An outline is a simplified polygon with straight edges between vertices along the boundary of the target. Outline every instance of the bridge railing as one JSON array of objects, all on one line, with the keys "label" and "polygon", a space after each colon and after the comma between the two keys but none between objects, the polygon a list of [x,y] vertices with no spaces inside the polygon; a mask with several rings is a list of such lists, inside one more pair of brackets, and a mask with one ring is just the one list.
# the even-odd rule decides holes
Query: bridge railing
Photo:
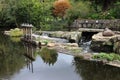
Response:
[{"label": "bridge railing", "polygon": [[89,20],[85,19],[87,20],[75,20],[71,26],[68,28],[73,29],[86,28],[96,29],[100,29],[109,28],[116,31],[120,31],[120,19],[110,20]]}]

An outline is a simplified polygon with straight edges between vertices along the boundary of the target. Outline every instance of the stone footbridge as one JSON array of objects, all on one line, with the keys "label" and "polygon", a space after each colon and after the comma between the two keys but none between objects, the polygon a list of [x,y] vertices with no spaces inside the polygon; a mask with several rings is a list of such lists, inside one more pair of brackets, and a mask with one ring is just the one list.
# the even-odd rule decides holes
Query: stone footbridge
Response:
[{"label": "stone footbridge", "polygon": [[71,30],[77,30],[83,32],[100,32],[104,30],[106,28],[108,28],[114,31],[120,31],[120,19],[108,20],[88,20],[90,19],[83,20],[77,19],[77,21],[76,19],[70,27],[68,27],[70,31]]}]

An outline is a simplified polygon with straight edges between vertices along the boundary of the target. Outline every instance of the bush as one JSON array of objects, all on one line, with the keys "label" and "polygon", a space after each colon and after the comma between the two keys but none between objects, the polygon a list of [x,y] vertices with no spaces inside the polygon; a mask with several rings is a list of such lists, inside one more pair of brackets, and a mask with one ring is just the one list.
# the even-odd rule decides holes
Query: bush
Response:
[{"label": "bush", "polygon": [[18,37],[23,35],[23,31],[18,28],[14,28],[16,29],[11,29],[10,32],[10,36],[14,37]]}]

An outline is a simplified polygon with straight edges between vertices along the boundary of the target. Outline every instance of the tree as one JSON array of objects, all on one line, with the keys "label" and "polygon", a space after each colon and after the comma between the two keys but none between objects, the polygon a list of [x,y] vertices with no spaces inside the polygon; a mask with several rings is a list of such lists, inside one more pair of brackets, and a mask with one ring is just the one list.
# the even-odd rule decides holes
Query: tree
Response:
[{"label": "tree", "polygon": [[67,12],[65,16],[65,18],[67,21],[69,27],[73,22],[75,19],[81,18],[85,19],[83,18],[88,18],[89,14],[92,13],[92,8],[91,10],[90,3],[89,2],[85,2],[81,1],[82,2],[78,1],[80,2],[73,2],[73,3],[71,8],[67,10]]},{"label": "tree", "polygon": [[69,0],[57,0],[59,1],[55,1],[53,7],[53,12],[54,16],[62,17],[63,18],[66,13],[66,10],[70,8],[71,6],[69,2]]},{"label": "tree", "polygon": [[115,3],[120,0],[90,0],[94,6],[94,9],[95,7],[97,11],[97,6],[101,6],[102,11],[106,11],[107,10],[112,6],[115,4],[113,3]]}]

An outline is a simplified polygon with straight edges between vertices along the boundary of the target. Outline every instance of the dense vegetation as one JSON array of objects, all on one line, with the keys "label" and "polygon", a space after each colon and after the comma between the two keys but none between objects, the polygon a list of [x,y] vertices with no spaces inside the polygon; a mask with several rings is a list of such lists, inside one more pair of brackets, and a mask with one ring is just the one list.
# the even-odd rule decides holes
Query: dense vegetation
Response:
[{"label": "dense vegetation", "polygon": [[10,27],[11,28],[16,27],[20,27],[20,24],[25,23],[29,23],[34,25],[36,29],[47,30],[64,30],[67,26],[71,25],[71,24],[74,20],[79,18],[82,19],[119,19],[120,17],[120,0],[0,0],[0,28],[6,28]]},{"label": "dense vegetation", "polygon": [[6,76],[14,74],[14,73],[19,71],[22,67],[24,67],[26,62],[25,61],[25,57],[21,55],[26,52],[25,51],[25,50],[21,42],[15,42],[10,39],[10,37],[6,36],[1,33],[0,34],[0,67],[1,65],[0,72],[0,77],[3,76],[5,76],[6,78]]}]

